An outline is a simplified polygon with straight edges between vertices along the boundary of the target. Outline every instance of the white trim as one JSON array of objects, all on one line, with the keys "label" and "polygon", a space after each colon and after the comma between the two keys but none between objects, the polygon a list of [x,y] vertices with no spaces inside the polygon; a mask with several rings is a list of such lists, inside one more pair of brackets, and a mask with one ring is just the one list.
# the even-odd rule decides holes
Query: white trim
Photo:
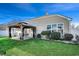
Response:
[{"label": "white trim", "polygon": [[54,15],[64,18],[69,21],[71,21],[72,17],[71,19],[70,17],[58,14],[54,14]]}]

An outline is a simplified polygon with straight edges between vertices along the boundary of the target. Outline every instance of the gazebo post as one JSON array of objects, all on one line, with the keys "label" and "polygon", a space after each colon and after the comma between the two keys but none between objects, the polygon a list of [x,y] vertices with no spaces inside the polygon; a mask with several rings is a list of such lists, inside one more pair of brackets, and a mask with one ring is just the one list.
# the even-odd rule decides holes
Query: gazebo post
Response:
[{"label": "gazebo post", "polygon": [[24,38],[24,26],[21,25],[21,40],[25,39]]},{"label": "gazebo post", "polygon": [[36,28],[33,28],[33,38],[36,38]]},{"label": "gazebo post", "polygon": [[22,41],[24,38],[24,26],[22,29]]},{"label": "gazebo post", "polygon": [[9,27],[9,38],[13,37],[11,35],[11,27]]}]

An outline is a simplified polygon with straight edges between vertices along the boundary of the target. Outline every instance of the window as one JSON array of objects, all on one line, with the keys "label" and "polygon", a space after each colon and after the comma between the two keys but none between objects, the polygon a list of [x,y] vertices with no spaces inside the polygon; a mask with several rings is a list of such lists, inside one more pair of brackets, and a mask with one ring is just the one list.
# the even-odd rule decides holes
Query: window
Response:
[{"label": "window", "polygon": [[52,29],[56,29],[57,28],[56,24],[52,24]]},{"label": "window", "polygon": [[52,32],[56,32],[57,26],[57,24],[52,24]]},{"label": "window", "polygon": [[62,33],[61,34],[61,39],[63,36],[63,29],[64,25],[62,24],[58,24],[58,32]]},{"label": "window", "polygon": [[63,29],[63,24],[58,24],[58,29]]},{"label": "window", "polygon": [[48,30],[51,29],[51,25],[47,25],[47,28]]},{"label": "window", "polygon": [[53,24],[47,25],[47,30],[50,30],[56,32],[56,31],[61,32],[63,33],[63,29],[64,25],[62,23],[60,24]]}]

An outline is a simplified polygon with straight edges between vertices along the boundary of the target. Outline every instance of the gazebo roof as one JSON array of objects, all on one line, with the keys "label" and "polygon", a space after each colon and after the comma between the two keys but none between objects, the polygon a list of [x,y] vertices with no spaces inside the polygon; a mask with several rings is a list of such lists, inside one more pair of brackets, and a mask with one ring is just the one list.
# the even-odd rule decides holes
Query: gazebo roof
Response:
[{"label": "gazebo roof", "polygon": [[30,28],[29,27],[31,28],[36,26],[34,26],[25,22],[17,22],[19,23],[14,23],[7,26],[12,27],[18,27],[22,26]]}]

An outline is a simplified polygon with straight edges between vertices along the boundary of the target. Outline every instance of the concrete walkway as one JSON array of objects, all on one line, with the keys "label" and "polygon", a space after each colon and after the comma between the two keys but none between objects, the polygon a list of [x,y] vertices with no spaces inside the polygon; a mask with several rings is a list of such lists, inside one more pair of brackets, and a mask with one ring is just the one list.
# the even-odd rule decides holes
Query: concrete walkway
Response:
[{"label": "concrete walkway", "polygon": [[62,40],[64,41],[58,40],[56,41],[61,42],[68,44],[79,44],[79,42],[77,41],[68,41]]}]

